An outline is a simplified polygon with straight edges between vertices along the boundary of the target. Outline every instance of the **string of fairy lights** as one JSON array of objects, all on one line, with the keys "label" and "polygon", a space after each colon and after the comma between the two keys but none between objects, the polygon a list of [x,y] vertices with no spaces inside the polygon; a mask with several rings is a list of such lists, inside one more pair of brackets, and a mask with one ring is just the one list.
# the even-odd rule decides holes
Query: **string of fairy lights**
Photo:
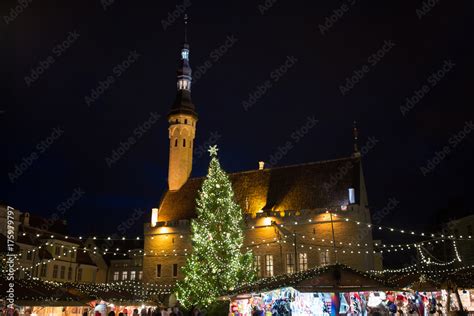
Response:
[{"label": "string of fairy lights", "polygon": [[[419,237],[430,238],[422,241],[400,244],[390,244],[376,243],[372,245],[352,242],[334,241],[329,239],[319,238],[305,234],[287,234],[279,237],[274,237],[271,241],[264,239],[253,241],[244,247],[248,250],[278,244],[287,244],[292,246],[311,250],[355,255],[398,253],[396,252],[416,250],[420,254],[422,264],[440,266],[446,266],[462,261],[455,241],[462,240],[473,240],[471,235],[465,236],[459,236],[419,232],[391,227],[376,225],[354,220],[336,213],[325,211],[338,221],[353,222],[357,225],[363,225],[370,229],[374,229]],[[173,249],[169,252],[150,250],[131,250],[121,251],[119,247],[101,248],[94,246],[89,248],[72,246],[63,253],[64,258],[68,253],[80,251],[95,255],[101,254],[119,257],[142,256],[187,256],[189,253],[187,248],[180,251]],[[86,240],[99,241],[135,241],[143,240],[143,237],[109,236],[79,236],[75,237],[50,234],[32,233],[22,232],[23,236],[30,235],[39,239],[53,240],[57,239],[80,244]],[[441,262],[427,257],[422,249],[424,245],[431,245],[445,242],[451,240],[456,258],[445,262]],[[46,246],[66,248],[63,244],[50,241],[45,241],[38,246],[31,248],[27,253],[38,251]],[[50,259],[44,260],[28,267],[20,266],[16,269],[24,271],[61,258],[63,256],[59,255]],[[312,224],[316,222],[311,219],[305,221],[295,221],[289,224],[275,224],[282,228],[286,226]],[[162,235],[168,236],[172,235],[182,239],[184,234],[175,233],[157,234],[149,236],[150,240]],[[409,267],[392,270],[388,269],[385,271],[402,272],[411,271]],[[297,237],[301,239],[296,243],[287,240]],[[252,230],[268,226],[250,226]],[[17,261],[21,259],[22,253],[18,253]]]}]

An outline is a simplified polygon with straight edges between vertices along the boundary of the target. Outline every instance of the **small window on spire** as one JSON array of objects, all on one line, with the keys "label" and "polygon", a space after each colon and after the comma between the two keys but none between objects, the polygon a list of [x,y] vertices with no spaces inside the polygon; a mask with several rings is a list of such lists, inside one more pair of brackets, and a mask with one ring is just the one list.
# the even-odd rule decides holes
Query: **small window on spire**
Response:
[{"label": "small window on spire", "polygon": [[181,55],[182,59],[183,59],[187,60],[189,56],[189,51],[190,50],[184,49],[181,51]]},{"label": "small window on spire", "polygon": [[175,147],[179,146],[178,145],[178,139],[176,139],[175,142]]},{"label": "small window on spire", "polygon": [[183,147],[186,147],[186,139],[183,139]]},{"label": "small window on spire", "polygon": [[353,188],[349,188],[348,190],[349,198],[349,202],[350,204],[354,204],[355,202],[355,189]]},{"label": "small window on spire", "polygon": [[184,122],[186,124],[188,124],[188,120],[186,118]]}]

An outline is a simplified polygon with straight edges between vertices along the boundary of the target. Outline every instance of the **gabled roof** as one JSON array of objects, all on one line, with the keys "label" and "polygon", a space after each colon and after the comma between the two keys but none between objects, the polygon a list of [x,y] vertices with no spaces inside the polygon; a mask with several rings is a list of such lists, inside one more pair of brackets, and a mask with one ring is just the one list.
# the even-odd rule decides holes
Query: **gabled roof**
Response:
[{"label": "gabled roof", "polygon": [[[254,170],[229,174],[235,195],[236,201],[246,213],[254,213],[260,210],[303,210],[335,207],[349,204],[348,197],[348,189],[352,187],[356,192],[356,199],[359,194],[361,174],[360,169],[360,158],[353,157],[339,159],[259,170]],[[159,209],[159,221],[168,221],[195,218],[195,201],[204,178],[191,178],[177,191],[167,191],[162,198]]]}]

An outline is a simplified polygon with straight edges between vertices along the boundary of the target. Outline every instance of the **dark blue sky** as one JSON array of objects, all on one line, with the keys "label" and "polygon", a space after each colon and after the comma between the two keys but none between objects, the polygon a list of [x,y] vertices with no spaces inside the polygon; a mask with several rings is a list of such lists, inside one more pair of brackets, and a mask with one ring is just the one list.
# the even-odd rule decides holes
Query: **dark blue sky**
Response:
[{"label": "dark blue sky", "polygon": [[[199,115],[195,148],[205,144],[213,132],[219,135],[220,158],[225,169],[230,172],[257,168],[258,160],[268,161],[289,140],[295,145],[276,165],[285,165],[343,157],[352,154],[352,121],[358,120],[361,146],[372,137],[378,144],[363,157],[370,204],[373,213],[383,208],[392,197],[399,201],[399,206],[381,219],[384,225],[421,228],[436,222],[439,210],[449,208],[448,218],[472,212],[473,136],[466,122],[474,119],[472,107],[472,46],[473,2],[440,1],[422,13],[423,2],[313,1],[300,2],[277,0],[267,9],[263,9],[264,1],[219,1],[189,2],[191,61],[195,74],[201,69],[200,77],[193,86],[193,99]],[[0,200],[19,209],[48,217],[79,188],[85,193],[60,215],[67,219],[73,233],[112,233],[139,208],[146,214],[131,224],[130,233],[141,233],[143,220],[149,221],[149,209],[157,204],[166,185],[168,157],[167,112],[175,96],[175,74],[182,37],[182,14],[177,10],[178,21],[162,23],[177,7],[174,1],[144,2],[111,1],[32,1],[16,16],[11,11],[18,2],[1,3],[2,76],[3,98],[0,117],[2,153],[1,162]],[[147,120],[153,111],[162,116],[110,168],[105,160]],[[314,116],[319,122],[297,142],[290,136]],[[205,175],[208,161],[207,154],[195,158],[193,176]],[[272,85],[246,110],[242,103],[269,81]],[[450,151],[424,175],[422,170],[446,145]],[[34,161],[12,182],[8,176],[24,159]],[[417,94],[424,94],[403,116],[400,107]],[[289,57],[295,60],[285,73],[274,73]],[[101,86],[106,88],[87,106],[85,98]],[[59,137],[49,146],[42,143],[59,127]],[[465,128],[467,133],[458,143],[451,138]],[[214,52],[230,38],[227,52]],[[129,58],[132,62],[128,68],[116,68]],[[345,81],[353,77],[353,87]],[[69,48],[57,48],[62,43]]]}]

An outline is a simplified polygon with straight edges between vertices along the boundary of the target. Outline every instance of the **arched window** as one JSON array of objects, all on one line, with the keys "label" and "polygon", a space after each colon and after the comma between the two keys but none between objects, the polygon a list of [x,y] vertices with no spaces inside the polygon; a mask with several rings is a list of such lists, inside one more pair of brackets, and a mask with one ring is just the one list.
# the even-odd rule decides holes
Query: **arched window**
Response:
[{"label": "arched window", "polygon": [[175,147],[177,147],[178,143],[178,139],[175,139]]},{"label": "arched window", "polygon": [[183,139],[183,147],[186,147],[186,139]]}]

